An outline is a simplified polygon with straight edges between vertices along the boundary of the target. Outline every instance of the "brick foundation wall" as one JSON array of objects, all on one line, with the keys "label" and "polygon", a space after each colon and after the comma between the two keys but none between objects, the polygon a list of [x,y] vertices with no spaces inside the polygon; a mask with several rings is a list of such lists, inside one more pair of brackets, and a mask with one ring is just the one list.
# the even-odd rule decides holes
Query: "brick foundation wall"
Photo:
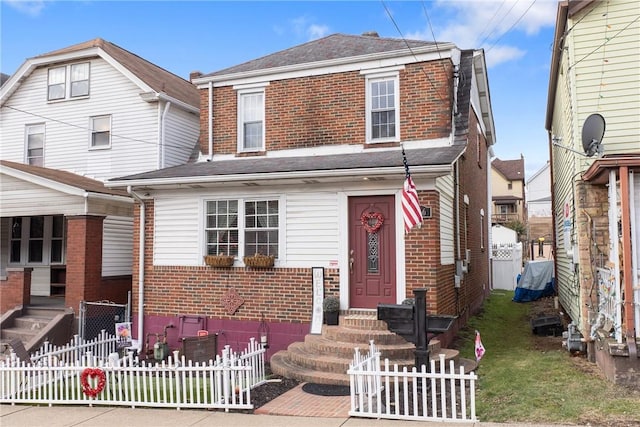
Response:
[{"label": "brick foundation wall", "polygon": [[24,306],[28,305],[30,301],[31,281],[32,268],[7,268],[7,279],[0,281],[0,313],[4,313],[19,306]]}]

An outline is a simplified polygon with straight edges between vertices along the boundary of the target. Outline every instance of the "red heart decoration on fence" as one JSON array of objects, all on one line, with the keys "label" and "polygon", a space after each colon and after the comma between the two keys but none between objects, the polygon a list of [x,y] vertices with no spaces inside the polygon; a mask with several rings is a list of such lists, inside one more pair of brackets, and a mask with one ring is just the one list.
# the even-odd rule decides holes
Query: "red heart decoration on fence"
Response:
[{"label": "red heart decoration on fence", "polygon": [[[80,377],[82,389],[84,394],[88,396],[93,397],[97,396],[104,389],[106,382],[106,376],[103,370],[96,368],[87,368],[82,371],[81,378]],[[96,387],[92,387],[89,383],[89,378],[97,378],[98,380]]]}]

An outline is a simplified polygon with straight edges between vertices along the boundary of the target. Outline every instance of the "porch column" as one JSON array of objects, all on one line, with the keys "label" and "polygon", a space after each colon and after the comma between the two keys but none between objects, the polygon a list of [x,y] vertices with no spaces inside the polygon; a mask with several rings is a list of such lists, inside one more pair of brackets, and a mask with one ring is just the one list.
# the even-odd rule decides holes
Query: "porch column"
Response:
[{"label": "porch column", "polygon": [[26,307],[30,302],[30,295],[32,268],[14,268],[10,267],[6,269],[7,273],[7,279],[0,282],[0,312],[3,314],[9,310],[21,306]]},{"label": "porch column", "polygon": [[67,270],[65,298],[65,305],[77,312],[81,301],[93,301],[99,299],[102,273],[103,222],[104,216],[81,216],[67,217],[67,245],[66,258]]}]

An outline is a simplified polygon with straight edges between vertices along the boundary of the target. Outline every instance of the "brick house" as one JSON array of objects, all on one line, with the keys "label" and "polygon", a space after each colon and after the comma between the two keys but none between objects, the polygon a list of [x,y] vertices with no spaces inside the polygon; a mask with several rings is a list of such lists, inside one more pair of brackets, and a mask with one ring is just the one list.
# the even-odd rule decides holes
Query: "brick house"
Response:
[{"label": "brick house", "polygon": [[640,94],[638,90],[638,65],[640,58],[638,2],[630,0],[621,0],[616,2],[574,1],[558,3],[545,124],[548,134],[550,151],[552,210],[554,218],[554,253],[559,302],[571,321],[574,332],[568,346],[571,350],[583,349],[611,381],[636,387],[640,380],[640,286],[640,251],[637,243],[640,239],[640,122],[637,115],[640,110]]},{"label": "brick house", "polygon": [[[134,309],[139,339],[170,324],[168,342],[175,348],[187,321],[219,334],[220,343],[237,344],[267,329],[271,353],[277,351],[308,334],[313,315],[312,268],[321,267],[323,294],[339,296],[341,309],[375,310],[378,303],[400,303],[417,288],[427,288],[428,312],[454,316],[456,331],[481,305],[490,288],[488,238],[490,216],[488,203],[489,153],[495,137],[484,54],[482,50],[460,50],[453,44],[336,34],[210,74],[192,73],[192,81],[200,89],[200,159],[194,163],[113,179],[106,184],[111,188],[129,187],[136,198],[134,260]],[[400,195],[405,175],[403,147],[425,216],[422,226],[404,234]],[[257,253],[275,256],[274,266],[267,268],[247,267],[244,257]],[[228,254],[234,257],[233,266],[219,269],[205,264],[204,255]]]},{"label": "brick house", "polygon": [[2,147],[0,169],[0,288],[3,312],[29,304],[31,296],[62,296],[65,306],[77,310],[81,301],[108,300],[125,304],[131,288],[133,241],[133,199],[122,189],[107,189],[103,181],[118,176],[186,163],[197,141],[199,129],[199,98],[197,89],[189,82],[112,43],[99,38],[27,59],[0,89]]}]

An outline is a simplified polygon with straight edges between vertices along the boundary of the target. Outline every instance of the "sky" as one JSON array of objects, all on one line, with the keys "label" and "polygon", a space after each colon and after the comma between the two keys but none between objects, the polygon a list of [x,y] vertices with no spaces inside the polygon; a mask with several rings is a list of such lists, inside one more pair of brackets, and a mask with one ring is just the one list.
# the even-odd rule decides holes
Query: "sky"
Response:
[{"label": "sky", "polygon": [[0,0],[0,72],[12,75],[27,58],[100,37],[186,79],[192,71],[210,73],[335,33],[357,35],[374,30],[382,37],[401,38],[454,43],[461,49],[484,49],[487,61],[490,94],[496,132],[494,155],[502,160],[525,159],[525,179],[531,178],[548,160],[548,138],[544,128],[552,44],[557,4],[556,0],[425,0],[281,1],[219,1],[211,0],[189,1],[54,1]]}]

